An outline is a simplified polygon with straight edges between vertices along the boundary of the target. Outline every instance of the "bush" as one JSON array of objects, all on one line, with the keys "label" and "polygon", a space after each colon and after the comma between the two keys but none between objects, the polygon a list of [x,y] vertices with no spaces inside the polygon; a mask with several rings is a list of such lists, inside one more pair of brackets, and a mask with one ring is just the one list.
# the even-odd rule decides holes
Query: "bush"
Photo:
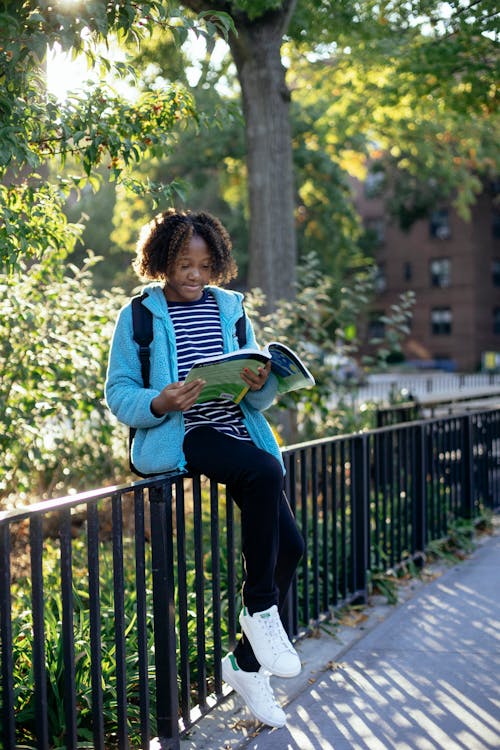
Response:
[{"label": "bush", "polygon": [[19,273],[0,276],[0,401],[0,448],[2,455],[0,470],[0,498],[4,507],[35,496],[40,499],[97,486],[112,479],[123,466],[126,441],[123,432],[117,431],[104,404],[103,390],[110,339],[117,311],[123,302],[122,293],[103,293],[98,297],[93,290],[90,268],[95,260],[87,260],[82,267],[68,266],[63,275],[60,259],[48,253],[39,264],[24,267]]}]

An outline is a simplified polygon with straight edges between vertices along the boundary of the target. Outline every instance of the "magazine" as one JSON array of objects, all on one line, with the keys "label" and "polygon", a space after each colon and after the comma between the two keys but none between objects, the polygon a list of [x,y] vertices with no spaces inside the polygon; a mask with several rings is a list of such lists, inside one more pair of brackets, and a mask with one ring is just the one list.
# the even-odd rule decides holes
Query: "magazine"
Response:
[{"label": "magazine", "polygon": [[204,358],[195,362],[186,377],[185,382],[189,382],[199,377],[207,382],[198,398],[197,403],[219,398],[230,400],[238,404],[250,389],[241,378],[240,374],[244,368],[248,368],[257,373],[259,368],[264,366],[271,359],[271,371],[276,377],[278,384],[278,394],[314,385],[315,381],[313,376],[297,354],[284,344],[277,342],[271,342],[263,350],[246,348],[218,356]]}]

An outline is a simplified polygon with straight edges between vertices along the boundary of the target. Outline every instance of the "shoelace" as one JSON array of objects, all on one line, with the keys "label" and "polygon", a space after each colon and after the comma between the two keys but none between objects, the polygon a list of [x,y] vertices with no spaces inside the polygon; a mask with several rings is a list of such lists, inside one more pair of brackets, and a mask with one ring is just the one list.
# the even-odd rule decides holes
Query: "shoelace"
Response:
[{"label": "shoelace", "polygon": [[279,707],[277,703],[274,695],[271,688],[270,683],[270,673],[266,671],[262,673],[255,673],[255,680],[263,697],[267,700],[269,704],[276,708]]},{"label": "shoelace", "polygon": [[274,617],[261,620],[267,633],[266,634],[269,638],[270,644],[272,649],[275,654],[278,650],[278,642],[281,647],[280,651],[287,650],[285,651],[290,651],[290,645],[287,637],[282,625],[278,619]]}]

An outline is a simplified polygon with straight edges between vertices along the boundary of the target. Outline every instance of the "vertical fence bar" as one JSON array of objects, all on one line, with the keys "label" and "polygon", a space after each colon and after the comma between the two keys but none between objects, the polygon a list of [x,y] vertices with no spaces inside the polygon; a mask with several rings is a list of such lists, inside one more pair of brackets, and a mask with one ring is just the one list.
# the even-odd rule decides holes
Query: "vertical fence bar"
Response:
[{"label": "vertical fence bar", "polygon": [[339,551],[338,544],[338,512],[337,465],[337,451],[338,443],[334,442],[330,447],[331,475],[331,514],[332,518],[331,533],[332,559],[331,557],[332,589],[331,602],[334,607],[338,604],[339,594],[339,562],[338,555]]},{"label": "vertical fence bar", "polygon": [[444,459],[444,482],[445,500],[444,507],[446,528],[448,527],[448,523],[452,515],[452,492],[451,461],[452,445],[453,423],[453,418],[446,421],[444,428],[444,448],[443,453]]},{"label": "vertical fence bar", "polygon": [[429,479],[430,485],[429,490],[426,495],[427,508],[426,509],[426,522],[427,528],[426,530],[427,538],[432,539],[437,538],[434,509],[435,507],[436,479],[436,442],[435,438],[436,432],[436,423],[431,421],[426,432],[427,465],[429,474]]},{"label": "vertical fence bar", "polygon": [[471,499],[472,511],[476,505],[476,499],[479,504],[484,494],[485,481],[484,480],[484,461],[483,438],[483,415],[478,415],[473,417],[470,427],[470,442],[472,446],[473,457],[471,466],[473,474],[473,499]]},{"label": "vertical fence bar", "polygon": [[351,444],[351,455],[352,527],[352,555],[353,577],[353,590],[354,598],[359,601],[367,601],[367,574],[369,562],[369,546],[368,525],[369,503],[368,478],[368,461],[367,438],[365,434],[353,438]]},{"label": "vertical fence bar", "polygon": [[136,591],[137,613],[138,664],[139,678],[139,701],[141,746],[142,750],[148,750],[150,737],[150,707],[148,669],[148,643],[147,620],[145,542],[146,537],[144,491],[142,487],[135,487],[134,492],[135,556]]},{"label": "vertical fence bar", "polygon": [[395,430],[391,430],[388,435],[387,469],[389,473],[389,517],[390,521],[389,532],[389,546],[390,544],[389,555],[390,565],[393,566],[395,562],[395,515],[394,511],[395,507],[394,494],[395,490],[394,473],[395,462],[394,449]]},{"label": "vertical fence bar", "polygon": [[76,750],[77,744],[77,728],[75,682],[74,639],[73,620],[73,587],[72,564],[71,529],[71,513],[69,509],[64,509],[61,513],[60,535],[61,543],[61,583],[62,605],[62,633],[64,672],[64,701],[66,725],[66,741],[68,750]]},{"label": "vertical fence bar", "polygon": [[309,474],[311,483],[311,510],[312,532],[312,569],[313,591],[312,601],[313,611],[312,617],[316,621],[319,619],[320,611],[319,576],[319,534],[318,503],[317,450],[315,446],[311,448],[311,465]]},{"label": "vertical fence bar", "polygon": [[220,563],[219,524],[219,501],[218,486],[215,481],[210,481],[211,543],[212,594],[212,615],[213,619],[212,624],[213,640],[214,674],[215,693],[220,695],[222,691],[222,681],[221,660],[222,656],[221,635],[221,586]]},{"label": "vertical fence bar", "polygon": [[307,485],[307,460],[305,450],[300,450],[300,479],[301,513],[302,533],[304,537],[306,548],[302,561],[303,590],[302,615],[304,623],[309,623],[310,619],[310,603],[309,598],[310,594],[309,579],[309,551],[310,547],[309,532],[309,519],[308,508]]},{"label": "vertical fence bar", "polygon": [[491,412],[486,415],[486,443],[487,447],[486,458],[486,491],[482,506],[493,508],[494,506],[494,489],[495,483],[494,478],[495,452],[494,448],[495,444],[495,435],[494,431],[495,419],[495,414]]},{"label": "vertical fence bar", "polygon": [[16,742],[15,734],[13,665],[11,593],[10,544],[10,535],[11,531],[9,523],[0,523],[0,639],[1,645],[2,715],[3,737],[5,745],[5,750],[15,750]]},{"label": "vertical fence bar", "polygon": [[[432,440],[432,430],[428,430],[426,424],[422,422],[413,427],[413,435],[414,457],[412,473],[413,479],[414,494],[412,508],[413,512],[412,525],[412,553],[418,552],[423,553],[427,542],[427,496],[428,466],[427,461],[429,453],[428,441]],[[420,557],[419,564],[423,563],[424,558]]]},{"label": "vertical fence bar", "polygon": [[381,559],[381,547],[382,543],[381,536],[381,504],[380,500],[381,486],[381,462],[382,450],[381,446],[382,440],[382,434],[376,432],[373,437],[373,467],[374,471],[373,486],[373,509],[374,517],[372,529],[372,536],[373,540],[371,557],[370,561],[376,570],[380,567]]},{"label": "vertical fence bar", "polygon": [[113,560],[114,604],[114,612],[116,663],[117,718],[117,736],[119,747],[125,750],[129,747],[127,720],[126,666],[125,625],[123,543],[122,496],[116,493],[112,498],[112,538]]},{"label": "vertical fence bar", "polygon": [[472,519],[474,515],[475,494],[474,446],[473,424],[471,415],[466,415],[461,418],[461,428],[463,439],[463,484],[464,490],[462,500],[462,505],[461,512],[464,518]]},{"label": "vertical fence bar", "polygon": [[346,487],[346,441],[342,440],[340,447],[340,516],[340,548],[341,552],[340,559],[339,586],[342,599],[346,599],[348,590],[348,575],[347,552],[347,524],[346,501],[347,496]]},{"label": "vertical fence bar", "polygon": [[228,614],[228,647],[232,650],[236,644],[237,620],[237,605],[236,607],[237,594],[235,548],[234,519],[234,502],[230,494],[229,490],[226,485],[225,491],[226,499],[226,534],[227,556],[227,566]]},{"label": "vertical fence bar", "polygon": [[410,546],[409,533],[409,527],[410,523],[409,516],[409,505],[410,501],[409,482],[410,448],[411,433],[406,426],[401,433],[403,444],[402,455],[403,453],[402,469],[403,473],[402,490],[401,502],[403,503],[403,549],[406,555]]},{"label": "vertical fence bar", "polygon": [[97,750],[104,750],[105,745],[103,711],[102,670],[101,665],[101,631],[100,627],[101,621],[99,572],[99,526],[98,509],[96,504],[89,504],[87,508],[87,552],[88,566],[89,600],[90,637],[92,700],[93,746]]},{"label": "vertical fence bar", "polygon": [[32,600],[33,656],[33,671],[35,702],[35,724],[39,750],[48,750],[49,746],[48,731],[47,676],[46,670],[45,647],[44,602],[43,569],[42,563],[43,555],[43,517],[38,515],[30,518],[30,545]]},{"label": "vertical fence bar", "polygon": [[194,549],[195,566],[196,615],[197,664],[198,702],[202,711],[206,711],[206,700],[207,696],[206,683],[206,661],[205,622],[205,593],[204,588],[205,582],[203,561],[204,557],[203,532],[202,504],[200,478],[198,476],[193,479],[194,538],[195,550]]},{"label": "vertical fence bar", "polygon": [[402,462],[402,431],[400,427],[395,431],[396,441],[396,447],[394,452],[395,470],[396,475],[395,480],[395,519],[394,519],[396,543],[395,544],[395,555],[397,560],[401,559],[402,544],[401,540],[402,534],[402,505],[401,484]]},{"label": "vertical fence bar", "polygon": [[322,508],[322,569],[323,573],[321,607],[323,612],[328,612],[329,604],[328,596],[330,572],[330,561],[328,545],[329,538],[328,535],[330,520],[328,496],[328,489],[329,485],[328,480],[327,445],[321,445],[321,486]]},{"label": "vertical fence bar", "polygon": [[381,435],[381,440],[379,446],[380,455],[378,463],[380,466],[380,472],[382,480],[382,495],[381,510],[382,522],[381,547],[383,554],[383,561],[386,565],[389,553],[388,536],[388,506],[387,499],[389,479],[388,477],[389,469],[388,431],[384,431]]},{"label": "vertical fence bar", "polygon": [[179,479],[176,483],[176,501],[175,505],[177,546],[177,571],[178,591],[177,598],[179,641],[180,704],[181,714],[185,727],[190,725],[190,710],[191,706],[190,695],[191,682],[189,656],[187,575],[186,564],[186,539],[185,516],[185,499],[183,481]]},{"label": "vertical fence bar", "polygon": [[175,618],[172,501],[172,480],[163,480],[162,484],[156,485],[150,488],[153,599],[156,683],[156,705],[158,734],[162,750],[180,750],[179,737]]},{"label": "vertical fence bar", "polygon": [[[286,631],[289,636],[297,635],[299,631],[299,609],[298,594],[297,575],[296,573],[291,584],[286,604],[283,608],[282,617],[284,626]],[[283,455],[286,469],[285,482],[285,492],[294,516],[296,515],[296,509],[297,505],[296,498],[296,455],[294,450]]]}]

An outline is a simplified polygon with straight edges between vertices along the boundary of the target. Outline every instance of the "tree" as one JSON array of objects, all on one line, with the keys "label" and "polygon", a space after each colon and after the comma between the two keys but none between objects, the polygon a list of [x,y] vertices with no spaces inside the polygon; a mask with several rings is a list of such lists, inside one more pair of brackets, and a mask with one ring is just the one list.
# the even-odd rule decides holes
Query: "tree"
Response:
[{"label": "tree", "polygon": [[[366,165],[375,150],[386,149],[383,167],[392,181],[393,212],[409,211],[408,222],[417,218],[407,200],[401,201],[400,176],[408,187],[418,177],[427,193],[437,179],[442,193],[455,194],[457,204],[464,214],[481,186],[480,173],[499,169],[493,124],[495,82],[498,78],[498,51],[492,40],[496,32],[494,0],[465,4],[459,0],[445,4],[437,0],[410,0],[406,3],[345,0],[296,0],[183,0],[183,5],[197,12],[210,8],[231,13],[236,29],[227,38],[238,73],[245,117],[250,215],[249,284],[263,287],[270,300],[293,294],[296,245],[293,214],[295,210],[290,129],[290,89],[301,99],[310,93],[300,86],[304,79],[293,67],[299,56],[316,77],[315,94],[323,105],[323,127],[329,123],[329,150],[332,160],[366,174]],[[281,58],[284,47],[291,60],[288,79]],[[422,185],[411,188],[410,204],[415,202]],[[329,85],[335,78],[343,87]],[[418,111],[417,129],[413,112]],[[474,148],[476,137],[482,147]],[[407,147],[400,149],[401,139]]]},{"label": "tree", "polygon": [[[110,60],[105,53],[105,46],[112,38],[137,43],[159,25],[181,42],[190,27],[210,36],[216,26],[231,25],[226,15],[211,14],[210,23],[203,27],[197,19],[170,18],[162,2],[155,1],[109,3],[96,0],[79,4],[77,14],[74,6],[60,2],[25,0],[19,3],[5,3],[0,14],[0,118],[0,206],[3,221],[0,225],[0,262],[6,270],[14,270],[22,257],[40,258],[49,246],[64,254],[70,251],[81,228],[67,223],[62,207],[70,192],[98,184],[97,167],[106,162],[111,177],[137,193],[148,192],[158,199],[170,196],[176,185],[142,184],[127,177],[127,168],[145,155],[160,155],[172,148],[175,129],[196,119],[192,98],[184,88],[175,84],[159,91],[147,91],[135,98],[132,85],[129,96],[120,96],[106,82],[95,83],[83,91],[75,92],[63,103],[46,91],[44,69],[47,50],[57,45],[62,49],[85,54],[91,68],[134,80],[134,70],[124,62]],[[49,182],[39,176],[47,161],[55,160],[62,166],[69,157],[78,168],[72,176]]]}]

